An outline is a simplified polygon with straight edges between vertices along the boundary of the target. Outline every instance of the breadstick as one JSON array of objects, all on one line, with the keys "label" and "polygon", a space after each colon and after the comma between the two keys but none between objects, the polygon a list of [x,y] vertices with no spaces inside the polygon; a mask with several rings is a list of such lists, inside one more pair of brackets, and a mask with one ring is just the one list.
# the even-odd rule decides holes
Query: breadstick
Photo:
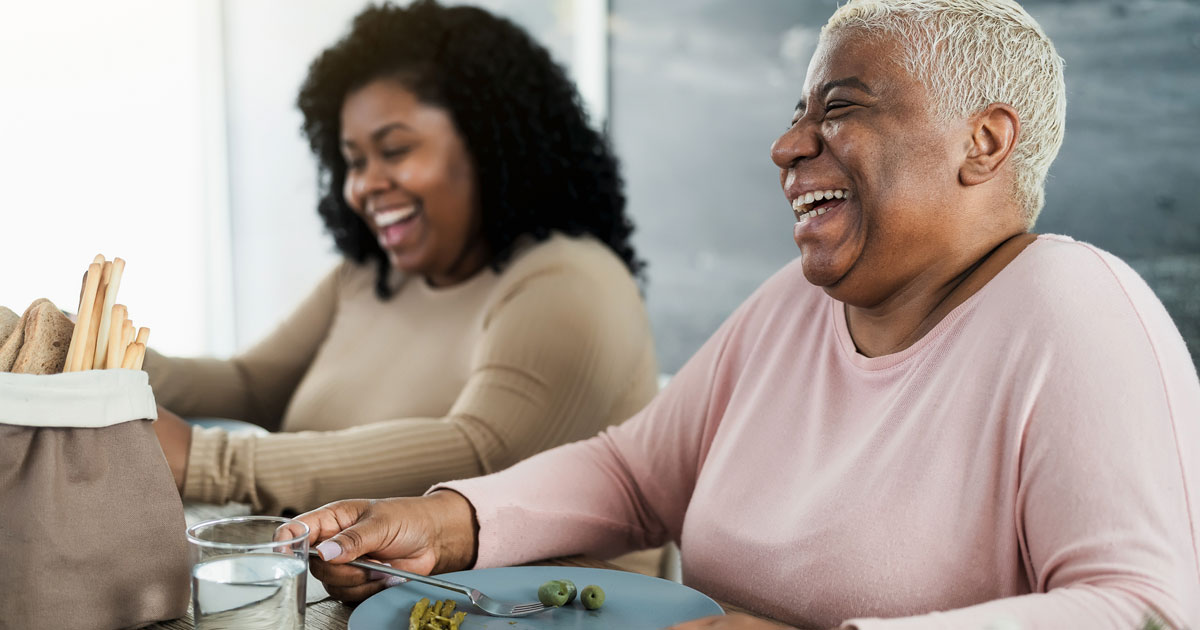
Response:
[{"label": "breadstick", "polygon": [[90,328],[96,295],[102,275],[102,265],[93,261],[89,266],[84,293],[70,347],[68,351],[71,357],[71,363],[64,368],[64,372],[80,370],[83,362],[83,351]]},{"label": "breadstick", "polygon": [[134,370],[133,365],[138,363],[138,348],[142,348],[142,352],[145,352],[146,347],[139,343],[131,343],[129,348],[125,351],[125,359],[121,359],[121,367],[125,370]]},{"label": "breadstick", "polygon": [[100,325],[103,318],[103,307],[109,279],[112,271],[112,263],[105,261],[102,267],[101,279],[96,294],[93,309],[93,316],[91,320],[85,345],[81,368],[83,370],[89,370],[96,366],[95,362],[96,350]]},{"label": "breadstick", "polygon": [[135,339],[136,342],[148,347],[148,338],[151,330],[147,327],[139,327]]},{"label": "breadstick", "polygon": [[123,358],[129,347],[135,338],[135,328],[131,320],[127,318],[123,323],[121,349],[121,357]]},{"label": "breadstick", "polygon": [[123,357],[124,349],[122,343],[123,339],[124,323],[127,319],[127,306],[119,304],[114,304],[111,310],[110,317],[110,327],[106,349],[105,367],[110,368],[118,368]]},{"label": "breadstick", "polygon": [[141,370],[145,355],[146,346],[140,342],[136,342],[131,345],[137,349],[132,369]]},{"label": "breadstick", "polygon": [[[85,271],[84,281],[81,285],[81,289],[79,297],[79,303],[76,310],[77,316],[82,310],[84,302],[83,301],[86,290],[87,273]],[[103,265],[105,260],[102,254],[97,254],[94,258],[92,262],[98,264]]]},{"label": "breadstick", "polygon": [[108,274],[109,266],[107,262],[105,276],[106,284],[105,297],[100,324],[97,334],[97,340],[94,358],[94,367],[98,369],[109,367],[115,367],[108,364],[107,350],[109,341],[112,310],[114,306],[126,262],[120,258],[115,258],[111,263],[111,275]]},{"label": "breadstick", "polygon": [[[78,317],[82,310],[88,277],[90,269],[84,273],[81,284],[77,307],[75,312],[76,316],[75,322],[78,323]],[[74,355],[76,351],[74,332],[73,332],[67,355],[64,361],[63,373],[71,370]],[[103,263],[103,256],[98,254],[93,261]]]}]

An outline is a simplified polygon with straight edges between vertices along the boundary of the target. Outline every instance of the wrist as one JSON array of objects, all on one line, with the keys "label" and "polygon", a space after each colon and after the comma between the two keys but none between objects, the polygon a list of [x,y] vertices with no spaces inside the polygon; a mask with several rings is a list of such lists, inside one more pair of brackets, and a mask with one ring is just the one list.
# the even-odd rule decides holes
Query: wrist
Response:
[{"label": "wrist", "polygon": [[474,567],[478,553],[478,524],[474,508],[467,498],[452,490],[440,489],[429,495],[430,502],[431,520],[435,523],[433,543],[437,552],[437,560],[434,571],[440,573],[462,570]]}]

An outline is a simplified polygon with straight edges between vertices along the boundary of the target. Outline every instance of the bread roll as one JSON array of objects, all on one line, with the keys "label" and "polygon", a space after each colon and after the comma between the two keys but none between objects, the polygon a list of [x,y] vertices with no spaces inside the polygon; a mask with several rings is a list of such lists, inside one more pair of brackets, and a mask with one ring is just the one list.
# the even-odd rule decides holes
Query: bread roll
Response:
[{"label": "bread roll", "polygon": [[10,371],[18,353],[23,339],[23,329],[21,317],[6,307],[0,307],[0,372]]},{"label": "bread roll", "polygon": [[24,339],[19,353],[12,367],[12,372],[17,373],[47,375],[60,373],[63,368],[74,330],[74,324],[51,302],[43,299],[32,304],[23,317],[24,323]]}]

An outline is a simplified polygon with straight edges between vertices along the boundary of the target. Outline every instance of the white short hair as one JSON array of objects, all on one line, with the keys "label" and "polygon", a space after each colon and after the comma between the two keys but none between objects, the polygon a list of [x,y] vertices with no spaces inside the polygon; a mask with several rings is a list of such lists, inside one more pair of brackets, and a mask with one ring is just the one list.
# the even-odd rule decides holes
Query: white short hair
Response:
[{"label": "white short hair", "polygon": [[1016,177],[1015,197],[1020,204],[1028,227],[1032,227],[1043,205],[1045,179],[1064,137],[1066,99],[1062,59],[1038,23],[1013,0],[852,0],[836,11],[822,30],[822,36],[834,30],[852,28],[896,37],[905,48],[904,66],[926,86],[937,107],[939,120],[947,121],[973,114],[993,103],[1004,103],[1016,109],[1022,127],[1010,160]]}]

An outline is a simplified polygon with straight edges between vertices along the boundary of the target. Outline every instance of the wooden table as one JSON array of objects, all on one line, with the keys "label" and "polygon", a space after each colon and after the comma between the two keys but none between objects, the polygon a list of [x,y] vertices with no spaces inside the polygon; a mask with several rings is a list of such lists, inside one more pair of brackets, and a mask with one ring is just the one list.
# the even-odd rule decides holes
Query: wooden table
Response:
[{"label": "wooden table", "polygon": [[[308,605],[306,612],[306,630],[345,630],[353,607],[333,600],[325,600]],[[529,563],[535,566],[564,566],[621,570],[620,568],[610,563],[581,556],[574,556],[539,562]],[[193,623],[190,607],[186,617],[149,626],[149,628],[156,630],[193,630]],[[763,619],[770,619],[733,605],[718,600],[717,602],[727,613],[747,613]]]}]

